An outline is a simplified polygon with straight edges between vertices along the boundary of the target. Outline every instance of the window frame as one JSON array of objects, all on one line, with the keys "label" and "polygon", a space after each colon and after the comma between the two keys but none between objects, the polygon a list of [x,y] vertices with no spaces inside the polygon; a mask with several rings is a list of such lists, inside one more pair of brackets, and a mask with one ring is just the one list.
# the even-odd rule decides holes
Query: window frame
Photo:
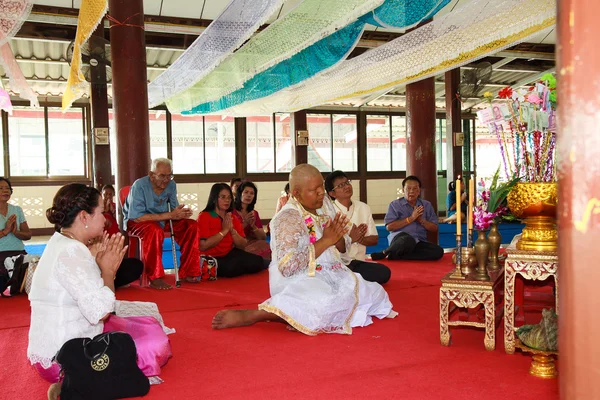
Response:
[{"label": "window frame", "polygon": [[[91,160],[92,149],[90,111],[90,104],[86,103],[74,103],[71,108],[80,108],[82,117],[83,155],[84,175],[61,175],[50,176],[50,169],[49,129],[48,108],[61,108],[63,104],[56,102],[40,102],[40,108],[44,110],[44,130],[46,161],[46,175],[28,176],[12,175],[10,168],[10,135],[9,118],[13,118],[7,112],[2,111],[1,115],[2,123],[2,144],[4,152],[4,176],[10,179],[12,184],[16,186],[34,186],[38,185],[47,186],[64,185],[70,183],[82,183],[87,185],[91,184],[92,170],[93,166]],[[29,107],[30,103],[26,101],[16,100],[12,102],[13,106]]]}]

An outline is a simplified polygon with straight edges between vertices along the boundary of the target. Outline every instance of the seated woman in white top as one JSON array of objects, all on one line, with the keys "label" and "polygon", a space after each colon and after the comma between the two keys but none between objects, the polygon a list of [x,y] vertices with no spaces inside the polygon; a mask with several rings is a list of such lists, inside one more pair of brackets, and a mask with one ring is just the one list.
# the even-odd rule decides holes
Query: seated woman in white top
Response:
[{"label": "seated woman in white top", "polygon": [[109,237],[105,235],[88,248],[89,243],[103,234],[105,221],[100,193],[96,189],[80,184],[70,184],[61,188],[54,197],[53,205],[46,213],[48,220],[54,224],[57,232],[51,237],[39,262],[33,278],[29,299],[31,304],[31,320],[27,356],[41,376],[50,382],[58,382],[60,367],[52,359],[64,343],[73,338],[91,338],[104,332],[118,330],[128,332],[135,341],[138,355],[138,366],[148,376],[156,376],[171,355],[170,344],[159,322],[154,317],[132,317],[122,318],[113,314],[116,307],[123,308],[115,301],[114,284],[117,270],[126,251],[123,235],[119,234]]}]

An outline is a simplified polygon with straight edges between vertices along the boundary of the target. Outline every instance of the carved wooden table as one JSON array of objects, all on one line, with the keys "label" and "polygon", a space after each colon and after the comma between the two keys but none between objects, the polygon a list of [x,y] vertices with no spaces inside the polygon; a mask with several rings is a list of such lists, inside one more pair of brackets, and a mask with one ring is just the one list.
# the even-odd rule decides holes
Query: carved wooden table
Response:
[{"label": "carved wooden table", "polygon": [[515,279],[518,273],[525,279],[532,280],[544,280],[551,276],[555,279],[556,302],[555,309],[557,314],[559,313],[558,298],[558,256],[557,252],[543,252],[522,250],[518,250],[512,246],[507,249],[507,258],[505,262],[504,287],[504,338],[505,350],[507,354],[513,354],[515,350]]},{"label": "carved wooden table", "polygon": [[[485,333],[484,342],[486,350],[491,351],[495,350],[496,308],[496,291],[501,297],[504,271],[502,268],[496,271],[489,271],[490,277],[490,281],[478,281],[473,279],[475,274],[470,275],[464,280],[449,279],[452,271],[442,278],[442,286],[440,289],[440,341],[442,345],[449,346],[451,336],[449,330],[449,326],[471,326],[485,329]],[[459,308],[475,308],[482,303],[485,315],[485,322],[457,320],[452,320],[450,315],[458,310],[452,310],[449,314],[449,308],[452,303]],[[503,309],[499,306],[501,313]]]}]

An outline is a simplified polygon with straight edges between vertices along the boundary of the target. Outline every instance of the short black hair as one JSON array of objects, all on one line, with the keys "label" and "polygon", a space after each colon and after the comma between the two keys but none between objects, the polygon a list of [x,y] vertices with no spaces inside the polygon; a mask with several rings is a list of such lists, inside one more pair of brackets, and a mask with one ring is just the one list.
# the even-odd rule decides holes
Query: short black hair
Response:
[{"label": "short black hair", "polygon": [[[202,212],[208,212],[215,211],[217,206],[217,202],[219,197],[220,192],[223,190],[227,190],[233,199],[233,196],[231,188],[228,184],[224,183],[217,183],[212,186],[210,191],[206,206]],[[225,211],[230,212],[233,210],[233,201],[232,201],[228,210]]]},{"label": "short black hair", "polygon": [[[340,178],[344,178],[348,179],[347,175],[342,171],[341,170],[337,170],[332,172],[325,178],[325,180],[324,184],[326,192],[328,193],[334,190],[334,186],[333,184],[335,180]],[[335,198],[330,195],[331,198],[335,199]]]},{"label": "short black hair", "polygon": [[236,210],[241,211],[242,209],[242,204],[241,200],[242,194],[245,188],[249,187],[254,190],[254,197],[252,202],[248,205],[247,209],[248,213],[253,211],[257,200],[258,192],[256,185],[250,181],[244,181],[238,186],[236,195],[235,197],[234,206]]},{"label": "short black hair", "polygon": [[405,184],[409,181],[415,181],[419,184],[419,188],[423,187],[422,186],[420,179],[417,176],[411,175],[407,177],[402,181],[402,187],[404,190]]},{"label": "short black hair", "polygon": [[243,180],[239,177],[235,177],[233,178],[232,178],[229,185],[230,187],[234,185],[234,183],[238,182],[241,183],[242,181]]},{"label": "short black hair", "polygon": [[107,189],[112,189],[114,193],[115,191],[115,190],[114,186],[110,184],[107,184],[102,187],[101,192],[102,192]]},{"label": "short black hair", "polygon": [[12,193],[13,195],[13,188],[11,183],[9,179],[4,177],[0,177],[0,182],[4,181],[5,182],[6,182],[9,187],[11,195]]}]

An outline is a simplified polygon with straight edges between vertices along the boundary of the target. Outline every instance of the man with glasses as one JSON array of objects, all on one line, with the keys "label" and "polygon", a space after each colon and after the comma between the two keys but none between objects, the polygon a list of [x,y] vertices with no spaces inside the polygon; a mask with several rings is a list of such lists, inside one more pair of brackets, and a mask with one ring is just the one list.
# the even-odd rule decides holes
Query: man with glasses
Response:
[{"label": "man with glasses", "polygon": [[409,176],[402,181],[404,197],[391,202],[384,220],[387,229],[390,233],[388,237],[389,247],[382,252],[372,254],[373,260],[379,260],[385,258],[392,260],[439,260],[444,255],[444,250],[436,244],[427,241],[427,232],[438,232],[437,216],[430,202],[420,198],[421,188],[421,182],[417,176]]},{"label": "man with glasses", "polygon": [[351,270],[361,275],[365,280],[378,283],[383,284],[389,281],[391,274],[390,268],[382,264],[365,261],[366,255],[366,247],[377,245],[379,238],[378,233],[372,215],[370,208],[367,204],[357,200],[352,200],[353,192],[353,188],[351,182],[343,171],[337,170],[328,175],[325,180],[325,189],[332,200],[336,211],[346,215],[353,225],[349,234],[352,241],[350,248],[344,253],[340,254],[345,265]]},{"label": "man with glasses", "polygon": [[[133,184],[123,207],[123,229],[142,238],[142,251],[144,255],[145,271],[150,281],[150,286],[155,289],[165,290],[173,288],[163,280],[165,274],[162,262],[162,253],[165,231],[169,229],[166,222],[172,219],[174,238],[180,246],[181,254],[179,277],[184,281],[192,283],[200,282],[200,259],[198,230],[196,221],[189,219],[193,212],[183,204],[179,205],[177,198],[176,184],[173,180],[172,167],[172,161],[166,158],[158,158],[153,160],[151,170],[147,176],[136,180]],[[168,202],[172,208],[169,212]]]}]

